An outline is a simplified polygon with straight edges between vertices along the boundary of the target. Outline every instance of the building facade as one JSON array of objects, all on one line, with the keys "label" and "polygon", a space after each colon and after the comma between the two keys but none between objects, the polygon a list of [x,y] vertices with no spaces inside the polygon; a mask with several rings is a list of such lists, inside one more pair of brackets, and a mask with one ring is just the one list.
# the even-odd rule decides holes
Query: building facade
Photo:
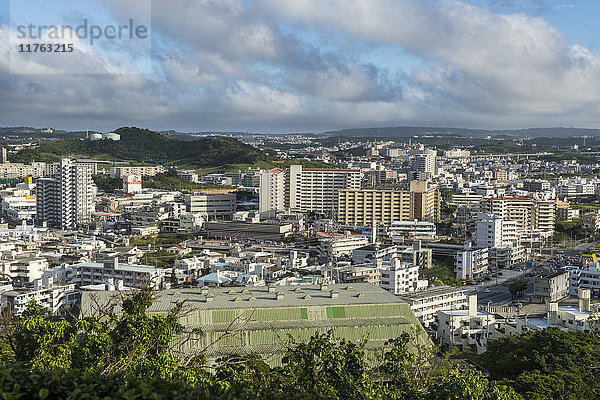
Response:
[{"label": "building facade", "polygon": [[50,227],[61,229],[75,229],[79,226],[89,223],[94,209],[94,201],[95,187],[92,180],[92,170],[86,165],[81,165],[69,159],[62,159],[59,164],[57,178],[40,178],[36,183],[37,194],[36,198],[37,218],[38,223],[45,223]]}]

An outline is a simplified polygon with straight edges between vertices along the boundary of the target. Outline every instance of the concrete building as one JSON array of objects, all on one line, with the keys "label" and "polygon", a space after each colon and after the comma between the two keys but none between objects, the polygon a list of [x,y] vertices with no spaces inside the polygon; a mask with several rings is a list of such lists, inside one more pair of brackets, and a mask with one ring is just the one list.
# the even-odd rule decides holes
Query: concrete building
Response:
[{"label": "concrete building", "polygon": [[369,226],[375,221],[383,225],[390,226],[393,222],[418,220],[423,221],[438,222],[440,214],[440,198],[438,189],[428,188],[426,182],[412,181],[409,190],[357,189],[349,190],[341,190],[338,195],[337,206],[338,221],[341,225],[358,226]]},{"label": "concrete building", "polygon": [[492,213],[477,213],[476,236],[476,247],[486,247],[489,249],[488,256],[490,264],[500,268],[508,268],[515,264],[523,261],[525,257],[525,248],[520,245],[519,239],[520,235],[516,222],[511,220],[505,220]]},{"label": "concrete building", "polygon": [[130,288],[141,288],[149,286],[155,289],[159,289],[163,288],[166,275],[171,273],[169,269],[157,268],[145,265],[130,265],[118,263],[118,257],[113,260],[102,263],[89,262],[76,264],[69,267],[73,270],[70,282],[74,284],[78,287],[83,286],[100,284],[113,283],[117,286],[118,281],[122,286]]},{"label": "concrete building", "polygon": [[157,174],[166,172],[167,168],[161,165],[155,166],[116,166],[110,168],[110,176],[113,178],[121,178],[126,175],[134,175],[149,176],[153,176]]},{"label": "concrete building", "polygon": [[286,187],[286,204],[292,212],[312,212],[325,215],[330,214],[334,214],[338,204],[338,192],[343,190],[360,188],[361,176],[360,170],[346,169],[305,169],[300,165],[291,165],[287,172]]},{"label": "concrete building", "polygon": [[94,201],[95,187],[92,180],[92,170],[86,165],[80,165],[69,159],[62,159],[59,164],[58,174],[56,178],[46,178],[38,179],[36,183],[37,193],[37,223],[45,223],[50,227],[64,230],[75,229],[80,226],[91,222],[91,217],[94,210]]},{"label": "concrete building", "polygon": [[467,295],[467,307],[462,309],[439,310],[437,314],[437,333],[443,347],[456,347],[460,350],[465,350],[469,349],[473,350],[478,354],[486,351],[488,341],[497,338],[498,334],[496,333],[495,328],[496,322],[495,315],[487,312],[478,310],[477,303],[477,295]]},{"label": "concrete building", "polygon": [[34,301],[48,311],[51,315],[59,315],[65,313],[76,303],[79,298],[79,292],[75,290],[74,285],[58,285],[60,286],[38,287],[34,287],[33,289],[21,288],[8,291],[2,292],[0,296],[0,309],[5,310],[16,316],[20,315],[27,309],[29,302]]},{"label": "concrete building", "polygon": [[293,232],[293,224],[282,224],[268,223],[254,224],[237,221],[225,222],[209,221],[204,226],[204,230],[209,238],[217,238],[235,240],[267,240],[280,241],[284,239]]},{"label": "concrete building", "polygon": [[333,257],[351,256],[354,250],[361,248],[369,244],[369,239],[365,236],[351,236],[346,233],[343,235],[334,235],[320,238],[319,249],[320,253],[324,255],[329,255]]},{"label": "concrete building", "polygon": [[419,241],[414,242],[412,247],[409,247],[403,250],[399,253],[401,261],[415,265],[417,265],[421,269],[428,269],[432,267],[432,249],[424,248],[421,247],[421,242]]},{"label": "concrete building", "polygon": [[348,189],[359,189],[361,181],[361,170],[345,169],[306,169],[299,165],[291,165],[289,169],[285,171],[278,169],[261,171],[259,209],[266,219],[281,210],[288,209],[293,212],[306,213],[311,212],[326,215],[334,215],[337,207],[338,191]]},{"label": "concrete building", "polygon": [[591,315],[590,291],[587,289],[579,289],[578,294],[578,306],[562,306],[557,302],[550,302],[546,304],[547,311],[545,316],[527,316],[523,318],[507,319],[497,324],[497,331],[499,337],[506,336],[517,336],[527,332],[538,331],[552,327],[571,332],[589,332],[590,328],[589,319]]},{"label": "concrete building", "polygon": [[380,284],[381,268],[375,265],[359,265],[357,266],[349,266],[337,269],[335,272],[340,283],[349,283],[353,284],[360,283],[368,283],[378,285]]},{"label": "concrete building", "polygon": [[207,220],[233,220],[233,215],[236,211],[236,193],[215,194],[201,193],[198,192],[191,195],[185,195],[185,202],[188,208],[188,211],[192,213],[198,213]]},{"label": "concrete building", "polygon": [[502,198],[491,198],[483,199],[481,203],[481,208],[483,212],[495,214],[498,217],[507,220],[515,221],[519,234],[535,233],[539,233],[543,239],[550,238],[554,232],[555,208],[555,203],[552,201],[541,201],[530,198],[516,197],[506,197]]},{"label": "concrete building", "polygon": [[142,175],[124,175],[123,178],[123,191],[126,193],[132,193],[130,194],[142,192]]},{"label": "concrete building", "polygon": [[411,221],[395,221],[388,227],[387,231],[393,243],[404,243],[405,240],[409,240],[432,239],[436,237],[436,226],[433,222],[413,220]]},{"label": "concrete building", "polygon": [[278,168],[260,172],[259,206],[260,217],[265,219],[276,218],[277,212],[284,211],[286,207],[286,172]]},{"label": "concrete building", "polygon": [[[281,344],[281,339],[291,337],[299,341],[307,341],[316,333],[324,333],[331,331],[335,338],[357,342],[368,336],[369,349],[380,349],[388,339],[398,337],[405,333],[415,336],[414,344],[425,345],[431,343],[406,302],[372,284],[358,283],[354,284],[251,287],[205,287],[182,290],[164,290],[157,293],[148,312],[164,315],[172,309],[174,300],[184,302],[180,320],[188,333],[194,328],[201,328],[201,332],[192,334],[189,340],[174,340],[181,346],[175,350],[188,355],[203,352],[209,361],[235,354],[258,354],[265,357],[265,361],[272,365],[279,365],[286,350]],[[120,299],[115,292],[100,292],[92,294],[83,292],[81,303],[81,316],[94,315],[109,302]],[[218,340],[225,336],[228,340]]]},{"label": "concrete building", "polygon": [[524,181],[523,182],[523,190],[525,190],[531,192],[540,192],[549,191],[551,188],[551,183],[545,180],[526,180]]},{"label": "concrete building", "polygon": [[461,287],[441,286],[437,286],[410,293],[403,293],[398,296],[407,302],[415,315],[424,326],[428,326],[435,322],[438,311],[449,310],[458,310],[462,309],[467,305],[466,298],[466,289]]},{"label": "concrete building", "polygon": [[576,296],[579,289],[589,289],[593,298],[600,298],[600,265],[595,254],[588,254],[586,255],[582,255],[582,261],[581,265],[566,266],[565,268],[569,273],[569,294],[572,296]]},{"label": "concrete building", "polygon": [[549,274],[535,277],[534,282],[534,292],[532,298],[534,302],[540,303],[557,302],[569,295],[569,273],[566,271],[560,271]]},{"label": "concrete building", "polygon": [[418,272],[419,268],[415,265],[407,263],[402,263],[399,259],[394,259],[389,267],[381,269],[380,287],[394,294],[398,294],[415,291],[420,288],[427,287],[427,281],[420,282]]},{"label": "concrete building", "polygon": [[471,242],[466,242],[463,250],[457,252],[456,265],[456,275],[457,279],[466,280],[474,279],[479,277],[488,271],[489,262],[488,259],[488,248],[482,248],[472,247]]}]

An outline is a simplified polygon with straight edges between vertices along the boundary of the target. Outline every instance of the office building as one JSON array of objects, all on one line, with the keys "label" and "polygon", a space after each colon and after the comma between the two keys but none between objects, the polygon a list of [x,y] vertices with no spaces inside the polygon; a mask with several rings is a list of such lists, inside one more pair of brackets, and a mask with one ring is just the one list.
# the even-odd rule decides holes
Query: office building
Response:
[{"label": "office building", "polygon": [[38,179],[36,183],[37,193],[37,221],[50,227],[61,229],[74,229],[91,221],[91,216],[94,210],[93,200],[95,187],[92,180],[92,170],[86,165],[80,165],[69,159],[62,159],[59,164],[57,178],[46,178]]},{"label": "office building", "polygon": [[193,194],[185,196],[185,201],[188,208],[188,212],[193,213],[198,213],[204,218],[211,221],[218,220],[233,220],[233,215],[236,211],[236,193],[202,193],[198,192]]}]

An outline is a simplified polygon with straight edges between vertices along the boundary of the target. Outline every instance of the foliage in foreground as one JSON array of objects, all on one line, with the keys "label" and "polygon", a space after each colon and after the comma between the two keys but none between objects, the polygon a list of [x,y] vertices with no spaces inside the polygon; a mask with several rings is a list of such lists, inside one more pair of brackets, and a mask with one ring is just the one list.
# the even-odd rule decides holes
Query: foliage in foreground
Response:
[{"label": "foliage in foreground", "polygon": [[518,337],[507,337],[491,343],[487,352],[482,355],[482,362],[489,371],[492,378],[502,380],[513,387],[527,399],[591,399],[598,398],[600,375],[600,341],[597,335],[581,332],[565,332],[555,328],[549,328],[542,331],[527,333]]},{"label": "foliage in foreground", "polygon": [[[497,380],[489,380],[463,366],[445,360],[432,363],[432,353],[427,349],[410,346],[411,337],[407,334],[389,341],[385,350],[366,351],[367,340],[357,343],[334,339],[331,334],[316,334],[306,343],[296,343],[290,340],[281,366],[271,367],[259,358],[250,356],[233,356],[219,360],[209,365],[201,355],[187,358],[179,357],[171,346],[174,337],[185,333],[178,321],[183,305],[179,304],[166,316],[149,316],[146,312],[152,300],[151,290],[143,290],[133,296],[123,299],[123,312],[117,315],[108,310],[103,317],[50,321],[40,307],[32,304],[21,319],[4,325],[0,362],[0,398],[62,398],[171,399],[250,399],[259,398],[282,399],[409,399],[413,400],[440,399],[522,399],[512,388]],[[499,380],[506,376],[499,372]],[[526,398],[553,398],[547,396]]]}]

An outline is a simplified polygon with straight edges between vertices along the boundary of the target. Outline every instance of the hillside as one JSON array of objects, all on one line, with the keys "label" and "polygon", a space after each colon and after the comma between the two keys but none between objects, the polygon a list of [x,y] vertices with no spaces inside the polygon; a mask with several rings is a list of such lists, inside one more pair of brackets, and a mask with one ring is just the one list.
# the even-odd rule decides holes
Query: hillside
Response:
[{"label": "hillside", "polygon": [[151,131],[132,127],[124,127],[114,131],[122,136],[120,141],[104,140],[99,141],[77,140],[70,140],[42,142],[38,148],[24,150],[12,156],[10,161],[17,162],[25,162],[38,161],[53,162],[62,157],[84,157],[111,160],[124,160],[138,162],[144,162],[162,160],[166,163],[204,167],[211,167],[237,163],[253,164],[260,161],[269,162],[273,159],[264,152],[252,146],[244,144],[235,139],[221,137],[200,139],[189,141],[183,141]]}]

